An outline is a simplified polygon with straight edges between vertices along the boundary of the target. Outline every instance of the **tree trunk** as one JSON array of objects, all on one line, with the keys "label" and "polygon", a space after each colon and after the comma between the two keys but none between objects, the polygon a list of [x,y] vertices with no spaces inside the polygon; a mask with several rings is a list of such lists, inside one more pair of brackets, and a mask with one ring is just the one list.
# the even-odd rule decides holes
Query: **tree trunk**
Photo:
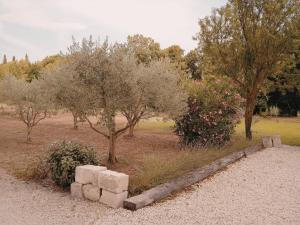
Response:
[{"label": "tree trunk", "polygon": [[32,142],[31,135],[32,128],[33,127],[27,126],[27,141],[28,143]]},{"label": "tree trunk", "polygon": [[115,147],[116,137],[115,135],[111,133],[109,139],[109,151],[108,162],[111,164],[115,164],[117,161]]},{"label": "tree trunk", "polygon": [[134,129],[136,125],[140,120],[143,113],[141,115],[137,116],[136,115],[133,119],[129,119],[127,118],[128,123],[130,124],[129,131],[128,135],[126,136],[130,137],[134,137]]},{"label": "tree trunk", "polygon": [[129,128],[128,138],[129,137],[134,137],[134,129],[135,125],[136,124],[132,123]]},{"label": "tree trunk", "polygon": [[115,164],[117,161],[116,154],[116,150],[115,146],[117,137],[116,132],[116,128],[115,119],[114,115],[109,118],[108,129],[109,127],[109,152],[108,163],[113,164]]},{"label": "tree trunk", "polygon": [[76,131],[78,128],[78,118],[77,114],[72,112],[73,118],[73,127]]},{"label": "tree trunk", "polygon": [[256,96],[255,94],[247,97],[246,103],[245,116],[245,131],[246,137],[248,140],[252,140],[252,132],[251,128],[252,124],[253,114],[256,102]]}]

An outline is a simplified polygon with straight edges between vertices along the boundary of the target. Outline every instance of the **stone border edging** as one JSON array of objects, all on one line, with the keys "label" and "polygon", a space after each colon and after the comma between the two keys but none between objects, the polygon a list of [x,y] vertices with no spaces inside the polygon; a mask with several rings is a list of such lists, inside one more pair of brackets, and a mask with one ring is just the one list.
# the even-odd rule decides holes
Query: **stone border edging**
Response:
[{"label": "stone border edging", "polygon": [[131,197],[125,200],[123,204],[124,208],[128,209],[133,211],[144,207],[164,198],[176,191],[182,190],[182,189],[201,181],[213,175],[217,172],[225,168],[229,165],[241,159],[242,158],[261,150],[264,148],[262,144],[258,144],[253,146],[248,147],[240,151],[224,157],[220,159],[216,160],[210,164],[190,172],[180,177],[174,179],[166,183],[157,186],[151,189],[145,191],[141,194],[136,196]]}]

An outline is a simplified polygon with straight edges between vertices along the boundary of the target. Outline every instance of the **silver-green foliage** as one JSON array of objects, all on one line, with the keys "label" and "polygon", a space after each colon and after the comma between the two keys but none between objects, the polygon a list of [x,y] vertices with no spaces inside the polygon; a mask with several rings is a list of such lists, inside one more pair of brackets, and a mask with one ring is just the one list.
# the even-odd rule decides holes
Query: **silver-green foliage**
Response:
[{"label": "silver-green foliage", "polygon": [[132,126],[132,120],[122,126],[117,126],[115,121],[118,114],[123,114],[138,115],[134,121],[134,125],[143,115],[161,112],[167,113],[173,115],[177,114],[183,110],[185,105],[185,95],[181,90],[179,86],[179,75],[173,70],[171,65],[166,61],[159,61],[151,63],[148,65],[138,64],[134,55],[130,53],[124,45],[120,44],[109,45],[107,42],[100,43],[91,39],[85,39],[81,42],[74,42],[66,56],[66,61],[61,66],[58,73],[51,78],[44,79],[56,79],[53,86],[54,91],[62,100],[63,105],[69,109],[74,106],[87,121],[92,129],[105,137],[109,140],[109,162],[113,163],[116,162],[115,144],[117,138]]},{"label": "silver-green foliage", "polygon": [[27,141],[30,142],[32,129],[42,120],[46,118],[50,114],[51,108],[51,101],[49,101],[49,96],[46,90],[41,87],[41,81],[35,80],[30,83],[23,80],[19,80],[12,76],[5,76],[0,82],[0,100],[5,103],[11,105],[15,106],[15,111],[21,121],[25,123],[27,130]]}]

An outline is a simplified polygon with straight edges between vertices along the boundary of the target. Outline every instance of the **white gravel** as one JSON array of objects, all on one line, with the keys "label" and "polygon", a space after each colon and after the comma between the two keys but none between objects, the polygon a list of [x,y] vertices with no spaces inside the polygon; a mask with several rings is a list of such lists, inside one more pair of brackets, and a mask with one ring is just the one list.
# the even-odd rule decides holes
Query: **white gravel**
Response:
[{"label": "white gravel", "polygon": [[229,224],[233,225],[254,224],[275,225],[280,224],[300,225],[300,148],[286,147],[280,149],[272,148],[254,154],[232,165],[228,169],[197,185],[192,186],[194,190],[183,193],[173,199],[132,212],[122,209],[114,210],[97,203],[71,200],[68,194],[52,193],[48,190],[37,185],[24,183],[0,172],[0,225],[48,225],[52,224],[75,225],[83,225],[88,224],[92,225],[113,224],[119,225],[150,224],[182,224],[186,225],[201,224]]}]

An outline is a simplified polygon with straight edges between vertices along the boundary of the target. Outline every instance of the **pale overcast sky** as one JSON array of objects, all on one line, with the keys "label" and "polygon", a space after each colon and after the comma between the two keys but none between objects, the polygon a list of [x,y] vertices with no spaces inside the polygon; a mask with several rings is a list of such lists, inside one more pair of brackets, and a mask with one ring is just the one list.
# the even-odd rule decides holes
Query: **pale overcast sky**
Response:
[{"label": "pale overcast sky", "polygon": [[192,38],[198,30],[198,20],[211,13],[211,9],[225,4],[226,0],[84,0],[0,0],[0,61],[3,54],[7,54],[9,61],[14,54],[18,58],[22,58],[27,52],[31,60],[41,59],[46,56],[64,51],[71,42],[72,34],[77,39],[91,35],[104,39],[108,37],[111,42],[119,41],[120,42],[125,41],[127,36],[138,33],[151,37],[161,44],[163,48],[174,44],[178,44],[187,51],[197,46],[196,43]]}]

